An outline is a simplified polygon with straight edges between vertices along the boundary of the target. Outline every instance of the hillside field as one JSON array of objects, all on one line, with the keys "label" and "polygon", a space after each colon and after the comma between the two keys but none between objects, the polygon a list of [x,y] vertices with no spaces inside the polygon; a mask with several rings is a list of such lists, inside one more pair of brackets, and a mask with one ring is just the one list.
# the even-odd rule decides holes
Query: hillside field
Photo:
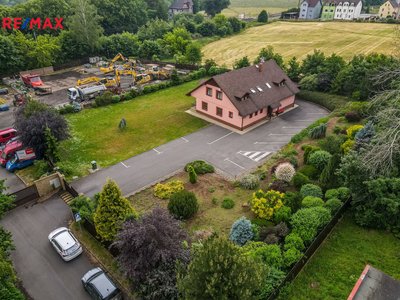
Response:
[{"label": "hillside field", "polygon": [[396,26],[389,24],[365,23],[325,22],[276,22],[258,27],[253,27],[237,35],[221,39],[206,45],[203,49],[204,59],[210,58],[215,60],[219,64],[226,64],[229,68],[237,59],[247,56],[252,60],[256,57],[261,49],[270,45],[287,60],[294,56],[300,59],[304,58],[307,54],[312,53],[315,49],[319,49],[328,55],[335,53],[342,56],[346,59],[350,59],[354,54],[366,54],[374,52],[389,54],[393,54],[395,32]]},{"label": "hillside field", "polygon": [[269,14],[279,13],[293,7],[297,7],[299,1],[295,0],[245,0],[247,1],[239,0],[231,0],[231,4],[228,9],[223,10],[223,14],[227,16],[236,16],[236,17],[240,14],[245,14],[246,17],[257,17],[260,12],[265,9]]}]

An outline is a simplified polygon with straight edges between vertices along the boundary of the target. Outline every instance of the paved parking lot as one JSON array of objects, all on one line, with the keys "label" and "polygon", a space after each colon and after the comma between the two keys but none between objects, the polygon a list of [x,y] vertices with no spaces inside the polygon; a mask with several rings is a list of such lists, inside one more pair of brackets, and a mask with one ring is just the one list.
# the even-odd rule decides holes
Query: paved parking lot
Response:
[{"label": "paved parking lot", "polygon": [[20,190],[24,188],[25,188],[25,184],[14,174],[9,172],[4,168],[0,166],[0,180],[5,180],[5,184],[7,188],[6,192],[8,193],[12,193]]},{"label": "paved parking lot", "polygon": [[80,192],[91,196],[100,191],[107,178],[111,178],[117,181],[122,190],[123,194],[128,195],[183,167],[186,163],[198,159],[205,160],[211,163],[230,177],[236,178],[263,163],[265,159],[290,141],[291,137],[318,119],[328,114],[327,110],[308,102],[298,101],[299,107],[243,135],[240,135],[222,127],[212,125],[187,136],[177,139],[115,165],[92,174],[73,183],[74,187]]},{"label": "paved parking lot", "polygon": [[86,300],[91,299],[84,290],[80,282],[82,275],[93,267],[84,253],[77,258],[69,262],[64,262],[52,247],[47,238],[48,234],[56,228],[68,225],[68,221],[71,217],[71,212],[65,203],[60,198],[56,197],[41,204],[37,204],[26,208],[22,206],[13,210],[4,217],[1,223],[4,227],[12,233],[16,250],[12,252],[12,258],[18,277],[22,279],[24,285],[27,291],[34,299],[41,300],[68,300],[72,299],[77,300]]}]

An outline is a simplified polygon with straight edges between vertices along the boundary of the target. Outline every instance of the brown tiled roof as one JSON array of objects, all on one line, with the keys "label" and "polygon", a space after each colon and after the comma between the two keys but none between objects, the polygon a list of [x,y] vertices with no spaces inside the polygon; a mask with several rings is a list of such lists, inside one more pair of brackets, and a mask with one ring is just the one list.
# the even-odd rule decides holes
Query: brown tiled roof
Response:
[{"label": "brown tiled roof", "polygon": [[400,6],[399,2],[398,4],[396,0],[389,0],[389,1],[391,4],[393,8],[397,8],[400,7]]},{"label": "brown tiled roof", "polygon": [[171,5],[169,8],[172,9],[183,9],[185,4],[188,3],[191,5],[189,6],[193,6],[193,4],[192,0],[175,0]]},{"label": "brown tiled roof", "polygon": [[305,0],[308,4],[309,7],[314,7],[322,0]]},{"label": "brown tiled roof", "polygon": [[[269,106],[273,108],[279,107],[280,101],[299,92],[296,84],[292,82],[289,78],[274,60],[269,60],[258,67],[254,65],[215,76],[200,85],[196,90],[201,86],[208,83],[215,84],[220,87],[222,91],[226,94],[234,106],[238,109],[239,113],[243,117]],[[244,101],[243,97],[247,95],[248,96]]]},{"label": "brown tiled roof", "polygon": [[333,4],[338,5],[340,3],[349,2],[349,4],[353,3],[355,7],[356,6],[363,0],[325,0],[324,2],[323,0],[323,5],[328,5],[326,4],[335,3]]}]

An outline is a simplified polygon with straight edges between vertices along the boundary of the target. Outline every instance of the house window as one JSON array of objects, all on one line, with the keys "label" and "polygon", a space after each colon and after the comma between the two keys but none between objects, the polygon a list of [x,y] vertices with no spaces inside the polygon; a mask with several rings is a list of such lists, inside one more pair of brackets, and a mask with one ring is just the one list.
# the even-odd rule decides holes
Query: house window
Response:
[{"label": "house window", "polygon": [[252,118],[253,116],[253,114],[251,114],[250,113],[249,118]]},{"label": "house window", "polygon": [[257,110],[254,114],[256,117],[258,115],[258,111]]},{"label": "house window", "polygon": [[260,112],[261,115],[263,113],[263,109],[261,109]]},{"label": "house window", "polygon": [[212,97],[212,89],[207,87],[206,93],[208,97],[209,96]]},{"label": "house window", "polygon": [[208,109],[208,103],[203,101],[202,104],[202,110],[207,111]]},{"label": "house window", "polygon": [[216,95],[217,99],[222,100],[222,92],[221,91],[217,91]]},{"label": "house window", "polygon": [[229,118],[233,118],[233,112],[229,112]]},{"label": "house window", "polygon": [[222,108],[217,107],[216,110],[216,115],[222,117],[223,116],[223,112]]}]

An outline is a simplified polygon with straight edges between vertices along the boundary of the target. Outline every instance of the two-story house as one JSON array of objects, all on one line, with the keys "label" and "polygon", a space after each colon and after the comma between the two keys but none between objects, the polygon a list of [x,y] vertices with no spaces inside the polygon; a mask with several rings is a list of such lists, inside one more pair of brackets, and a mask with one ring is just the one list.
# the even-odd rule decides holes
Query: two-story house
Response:
[{"label": "two-story house", "polygon": [[169,10],[168,12],[170,17],[172,18],[174,15],[182,13],[193,13],[193,1],[191,0],[174,0],[174,1],[169,8]]},{"label": "two-story house", "polygon": [[201,84],[196,88],[187,94],[196,98],[196,111],[201,114],[207,117],[240,130],[243,130],[257,123],[267,119],[294,106],[295,100],[295,96],[299,91],[296,84],[292,82],[289,78],[273,59],[269,61],[214,76]]},{"label": "two-story house", "polygon": [[362,8],[362,0],[336,0],[336,7],[334,19],[341,20],[351,20],[358,19],[360,16]]},{"label": "two-story house", "polygon": [[379,13],[379,17],[382,18],[386,18],[390,17],[396,19],[400,18],[399,17],[400,4],[400,0],[388,0],[380,6]]},{"label": "two-story house", "polygon": [[335,15],[336,5],[336,1],[334,0],[325,0],[323,3],[321,14],[321,18],[319,18],[323,21],[333,20]]},{"label": "two-story house", "polygon": [[299,19],[318,19],[320,16],[322,5],[322,1],[320,0],[302,0],[300,3]]}]

